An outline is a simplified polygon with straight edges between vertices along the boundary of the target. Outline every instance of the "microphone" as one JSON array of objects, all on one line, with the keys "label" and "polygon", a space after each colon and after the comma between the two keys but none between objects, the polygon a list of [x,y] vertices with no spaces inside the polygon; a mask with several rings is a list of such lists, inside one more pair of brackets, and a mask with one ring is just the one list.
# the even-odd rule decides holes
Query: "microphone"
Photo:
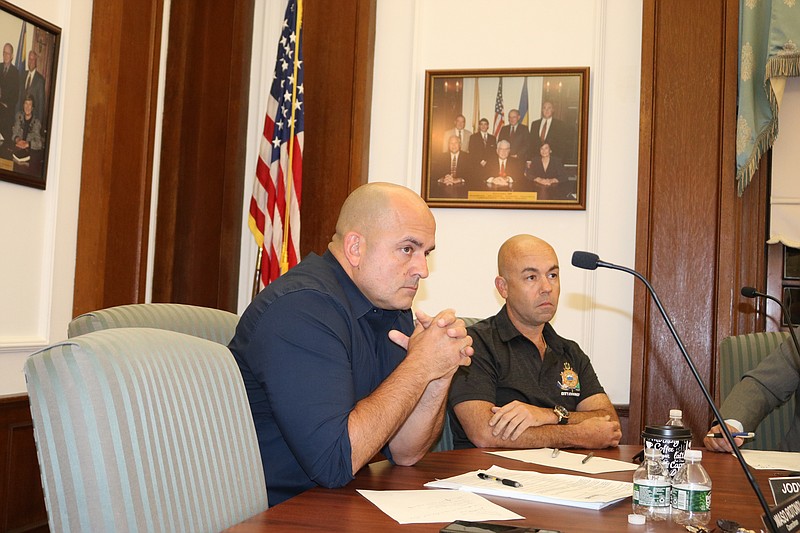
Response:
[{"label": "microphone", "polygon": [[[765,294],[760,293],[753,287],[748,287],[746,286],[741,288],[741,295],[748,298],[754,298],[757,296],[761,296],[771,298],[771,297]],[[783,302],[779,302],[779,304],[781,303]]]},{"label": "microphone", "polygon": [[758,292],[754,287],[749,287],[742,287],[741,292],[742,296],[749,298],[754,298],[759,297],[768,299],[774,301],[781,307],[782,315],[788,325],[795,349],[800,356],[800,343],[799,343],[795,332],[795,328],[791,320],[791,315],[783,302],[779,299],[765,293]]},{"label": "microphone", "polygon": [[771,514],[769,506],[765,498],[746,463],[740,450],[736,445],[728,427],[719,411],[715,405],[711,396],[677,332],[674,327],[672,321],[667,314],[657,294],[647,279],[635,270],[626,267],[605,262],[600,260],[598,255],[590,252],[580,251],[574,251],[572,258],[572,265],[581,269],[594,270],[599,267],[622,271],[630,274],[643,282],[667,325],[694,377],[697,382],[723,433],[730,444],[739,463],[761,506],[765,513],[764,519],[768,528],[775,533],[779,530]]}]

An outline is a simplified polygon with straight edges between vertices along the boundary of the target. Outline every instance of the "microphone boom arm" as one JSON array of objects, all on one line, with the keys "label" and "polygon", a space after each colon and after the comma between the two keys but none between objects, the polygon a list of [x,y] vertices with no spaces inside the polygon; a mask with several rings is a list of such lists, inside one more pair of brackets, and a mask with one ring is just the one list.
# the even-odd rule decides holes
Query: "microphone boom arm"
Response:
[{"label": "microphone boom arm", "polygon": [[[643,282],[672,334],[683,356],[714,414],[715,418],[731,447],[759,501],[761,506],[765,513],[766,526],[773,532],[778,532],[777,525],[771,516],[769,506],[750,470],[729,429],[703,382],[701,377],[695,366],[673,324],[669,318],[655,291],[647,279],[633,269],[597,260],[597,266],[623,271],[632,275]],[[796,343],[793,328],[789,328]]]},{"label": "microphone boom arm", "polygon": [[742,295],[749,298],[762,297],[772,301],[778,304],[787,323],[790,334],[792,338],[795,349],[800,358],[800,344],[798,341],[795,331],[795,327],[792,322],[791,315],[782,300],[768,294],[759,292],[751,287],[743,287],[741,291]]}]

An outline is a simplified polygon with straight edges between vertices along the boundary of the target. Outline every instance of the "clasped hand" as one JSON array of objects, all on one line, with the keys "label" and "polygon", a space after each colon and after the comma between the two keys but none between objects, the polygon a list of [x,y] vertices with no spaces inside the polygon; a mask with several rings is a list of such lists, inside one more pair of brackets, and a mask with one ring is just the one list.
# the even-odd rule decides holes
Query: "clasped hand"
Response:
[{"label": "clasped hand", "polygon": [[501,407],[492,407],[493,416],[489,419],[489,425],[492,429],[492,434],[505,440],[509,439],[516,440],[528,427],[536,427],[557,422],[557,418],[552,409],[538,407],[515,400]]},{"label": "clasped hand", "polygon": [[406,349],[408,353],[407,358],[420,358],[425,360],[427,369],[434,374],[433,379],[453,375],[459,366],[469,366],[474,350],[472,346],[472,338],[468,335],[463,320],[457,319],[453,310],[447,309],[432,317],[421,311],[415,313],[417,320],[415,329],[410,338],[397,330],[389,331],[389,337],[392,341]]},{"label": "clasped hand", "polygon": [[489,184],[497,186],[509,186],[513,181],[511,178],[498,176],[498,177],[489,178],[487,181]]},{"label": "clasped hand", "polygon": [[454,177],[448,174],[438,180],[439,183],[445,185],[454,185],[463,183],[464,181],[463,179]]}]

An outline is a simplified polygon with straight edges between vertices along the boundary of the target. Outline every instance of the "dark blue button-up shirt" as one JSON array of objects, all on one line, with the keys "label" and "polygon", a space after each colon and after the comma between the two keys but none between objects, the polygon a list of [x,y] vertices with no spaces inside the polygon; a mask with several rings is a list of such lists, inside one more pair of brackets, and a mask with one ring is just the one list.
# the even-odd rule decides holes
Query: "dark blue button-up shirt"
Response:
[{"label": "dark blue button-up shirt", "polygon": [[[396,328],[409,336],[414,329],[410,310],[392,311],[375,308],[356,286],[329,251],[321,257],[312,254],[261,292],[243,314],[230,347],[242,373],[256,427],[266,480],[269,504],[274,505],[316,485],[331,487],[343,486],[352,479],[351,445],[347,428],[349,414],[358,401],[371,394],[405,357],[406,351],[388,339],[388,331]],[[387,445],[382,452],[391,459]]]}]

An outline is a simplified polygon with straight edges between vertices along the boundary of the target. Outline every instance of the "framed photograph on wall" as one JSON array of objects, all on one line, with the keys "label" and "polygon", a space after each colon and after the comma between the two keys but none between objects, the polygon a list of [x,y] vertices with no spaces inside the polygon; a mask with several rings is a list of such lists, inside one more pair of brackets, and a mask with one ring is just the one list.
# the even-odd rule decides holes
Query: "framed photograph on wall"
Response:
[{"label": "framed photograph on wall", "polygon": [[53,102],[61,29],[5,1],[0,0],[0,43],[3,47],[0,69],[0,180],[16,183],[41,189],[46,188],[47,168],[53,110]]},{"label": "framed photograph on wall", "polygon": [[586,173],[588,117],[589,67],[500,70],[426,70],[422,179],[422,196],[431,207],[451,207],[561,209],[585,210],[586,206]]}]

